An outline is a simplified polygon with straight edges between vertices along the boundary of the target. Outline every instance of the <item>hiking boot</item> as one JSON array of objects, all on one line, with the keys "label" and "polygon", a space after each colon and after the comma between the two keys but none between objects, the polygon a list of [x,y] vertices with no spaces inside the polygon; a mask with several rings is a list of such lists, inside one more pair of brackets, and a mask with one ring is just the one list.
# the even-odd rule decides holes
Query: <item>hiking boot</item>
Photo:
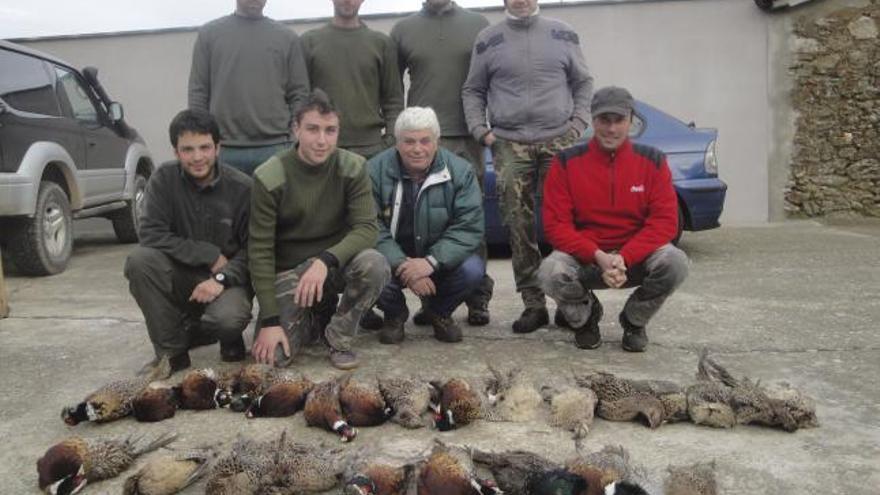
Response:
[{"label": "hiking boot", "polygon": [[424,326],[431,325],[431,321],[426,309],[423,307],[417,311],[413,317],[413,323],[418,326]]},{"label": "hiking boot", "polygon": [[404,326],[409,316],[408,310],[400,314],[389,318],[386,318],[379,334],[379,341],[383,344],[399,344],[404,340],[405,336]]},{"label": "hiking boot", "polygon": [[521,334],[533,332],[539,328],[549,323],[549,315],[546,307],[527,307],[522,313],[520,317],[512,324],[513,332]]},{"label": "hiking boot", "polygon": [[350,370],[358,367],[359,363],[359,360],[356,354],[352,351],[344,351],[333,349],[331,348],[329,357],[332,365],[338,369],[343,370]]},{"label": "hiking boot", "polygon": [[371,308],[362,315],[360,322],[360,327],[366,330],[374,331],[382,328],[384,322],[382,317],[376,313],[375,309]]},{"label": "hiking boot", "polygon": [[439,341],[449,343],[454,343],[462,341],[462,331],[461,329],[451,316],[442,316],[431,314],[430,316],[435,338]]},{"label": "hiking boot", "polygon": [[220,341],[220,351],[221,361],[226,362],[236,362],[243,361],[246,356],[246,351],[243,339],[240,336],[236,339],[229,342]]},{"label": "hiking boot", "polygon": [[590,296],[592,299],[592,306],[590,314],[584,325],[578,328],[574,329],[575,333],[575,342],[577,347],[583,349],[597,349],[601,344],[601,337],[599,325],[604,313],[603,307],[594,294],[590,291]]},{"label": "hiking boot", "polygon": [[[169,364],[172,373],[186,369],[191,366],[191,360],[188,352],[184,351],[183,353],[169,358]],[[150,375],[154,369],[158,366],[161,359],[158,355],[154,359],[144,365],[141,370],[137,374],[140,376]]]},{"label": "hiking boot", "polygon": [[468,304],[468,312],[467,321],[470,326],[484,326],[490,323],[490,315],[488,307],[488,301],[482,301],[482,300],[472,304]]},{"label": "hiking boot", "polygon": [[622,347],[625,351],[632,352],[644,352],[648,343],[648,339],[646,334],[646,330],[644,326],[641,327],[631,324],[622,311],[619,316],[620,323],[624,330],[622,341]]}]

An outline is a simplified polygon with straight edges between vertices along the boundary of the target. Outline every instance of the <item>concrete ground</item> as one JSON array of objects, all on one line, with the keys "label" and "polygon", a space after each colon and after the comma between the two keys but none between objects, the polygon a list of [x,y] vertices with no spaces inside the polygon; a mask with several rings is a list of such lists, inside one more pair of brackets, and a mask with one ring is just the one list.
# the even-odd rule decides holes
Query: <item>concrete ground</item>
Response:
[{"label": "concrete ground", "polygon": [[[635,423],[613,423],[597,419],[584,445],[594,451],[608,443],[628,447],[634,460],[645,466],[652,480],[652,493],[660,493],[667,466],[715,459],[721,493],[874,495],[880,486],[880,391],[875,380],[880,379],[880,222],[823,224],[794,222],[749,228],[727,228],[685,236],[682,245],[692,259],[691,276],[648,328],[651,345],[647,354],[627,354],[620,349],[621,330],[615,319],[626,293],[600,293],[606,308],[601,349],[586,352],[574,348],[572,334],[552,327],[526,336],[513,336],[509,327],[522,307],[513,289],[509,260],[494,259],[488,268],[497,282],[490,327],[465,329],[465,342],[454,346],[437,343],[424,329],[407,326],[408,338],[402,346],[380,346],[373,335],[363,334],[358,341],[365,364],[357,373],[367,376],[388,371],[428,376],[483,374],[486,360],[524,365],[539,383],[549,376],[568,377],[573,371],[604,370],[630,377],[664,378],[686,383],[693,379],[699,349],[707,347],[735,374],[763,380],[786,380],[815,397],[821,427],[792,433],[747,426],[721,431],[681,422],[652,430]],[[37,493],[35,462],[51,444],[71,434],[89,437],[161,432],[171,429],[180,432],[179,448],[213,442],[225,451],[236,434],[269,437],[287,428],[295,439],[339,445],[331,434],[305,427],[303,418],[249,420],[227,411],[181,412],[171,420],[156,424],[138,424],[132,418],[105,425],[64,426],[58,412],[109,380],[131,376],[151,355],[143,321],[120,272],[129,246],[116,244],[109,230],[101,228],[78,235],[74,257],[67,271],[51,278],[8,277],[13,317],[0,321],[0,437],[7,439],[0,455],[0,493]],[[404,429],[394,425],[363,429],[351,447],[416,452],[438,435],[448,442],[493,449],[526,448],[561,460],[576,453],[568,434],[538,421],[523,423],[478,423],[450,433]],[[316,380],[334,375],[324,356],[315,350],[302,358],[299,366]],[[194,366],[219,366],[216,345],[193,352]],[[86,487],[85,493],[118,493],[125,476]],[[201,493],[203,483],[186,492]]]}]

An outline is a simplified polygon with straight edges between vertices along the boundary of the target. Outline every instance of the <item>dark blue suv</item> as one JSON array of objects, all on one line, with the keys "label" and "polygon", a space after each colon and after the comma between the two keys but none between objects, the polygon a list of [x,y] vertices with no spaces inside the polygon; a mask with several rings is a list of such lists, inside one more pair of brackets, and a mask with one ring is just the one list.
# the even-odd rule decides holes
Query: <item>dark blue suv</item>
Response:
[{"label": "dark blue suv", "polygon": [[[630,133],[631,139],[635,142],[653,146],[665,152],[672,175],[679,205],[679,229],[674,242],[678,242],[683,230],[697,231],[719,227],[719,218],[723,210],[727,186],[718,176],[718,169],[716,149],[717,129],[698,129],[692,124],[687,124],[647,104],[637,101]],[[488,246],[498,247],[508,245],[509,230],[502,224],[494,170],[490,154],[487,150],[484,203]],[[543,242],[540,210],[537,217],[539,239]],[[540,206],[543,194],[539,190],[537,202]],[[591,130],[587,130],[586,141],[591,137]]]}]

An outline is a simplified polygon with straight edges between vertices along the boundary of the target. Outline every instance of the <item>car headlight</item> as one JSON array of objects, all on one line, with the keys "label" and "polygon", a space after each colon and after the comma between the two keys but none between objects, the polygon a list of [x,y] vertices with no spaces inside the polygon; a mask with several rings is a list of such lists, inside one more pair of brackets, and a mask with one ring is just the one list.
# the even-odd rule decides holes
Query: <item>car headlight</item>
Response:
[{"label": "car headlight", "polygon": [[716,140],[711,141],[706,150],[704,158],[704,168],[707,174],[712,175],[718,175],[718,164],[717,159]]}]

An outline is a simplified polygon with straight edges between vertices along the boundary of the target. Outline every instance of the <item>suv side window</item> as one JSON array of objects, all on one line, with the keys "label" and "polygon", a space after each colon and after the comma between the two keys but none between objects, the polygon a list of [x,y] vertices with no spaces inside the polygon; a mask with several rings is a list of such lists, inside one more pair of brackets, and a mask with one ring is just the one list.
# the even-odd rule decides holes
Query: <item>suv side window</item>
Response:
[{"label": "suv side window", "polygon": [[66,99],[69,105],[72,116],[78,121],[90,127],[96,127],[100,125],[98,113],[89,96],[86,89],[73,72],[56,66],[55,70],[58,81],[58,90],[59,96],[63,101]]},{"label": "suv side window", "polygon": [[46,63],[42,60],[12,51],[0,49],[0,98],[15,110],[28,113],[55,116],[62,116],[61,110],[53,86],[53,78]]}]

